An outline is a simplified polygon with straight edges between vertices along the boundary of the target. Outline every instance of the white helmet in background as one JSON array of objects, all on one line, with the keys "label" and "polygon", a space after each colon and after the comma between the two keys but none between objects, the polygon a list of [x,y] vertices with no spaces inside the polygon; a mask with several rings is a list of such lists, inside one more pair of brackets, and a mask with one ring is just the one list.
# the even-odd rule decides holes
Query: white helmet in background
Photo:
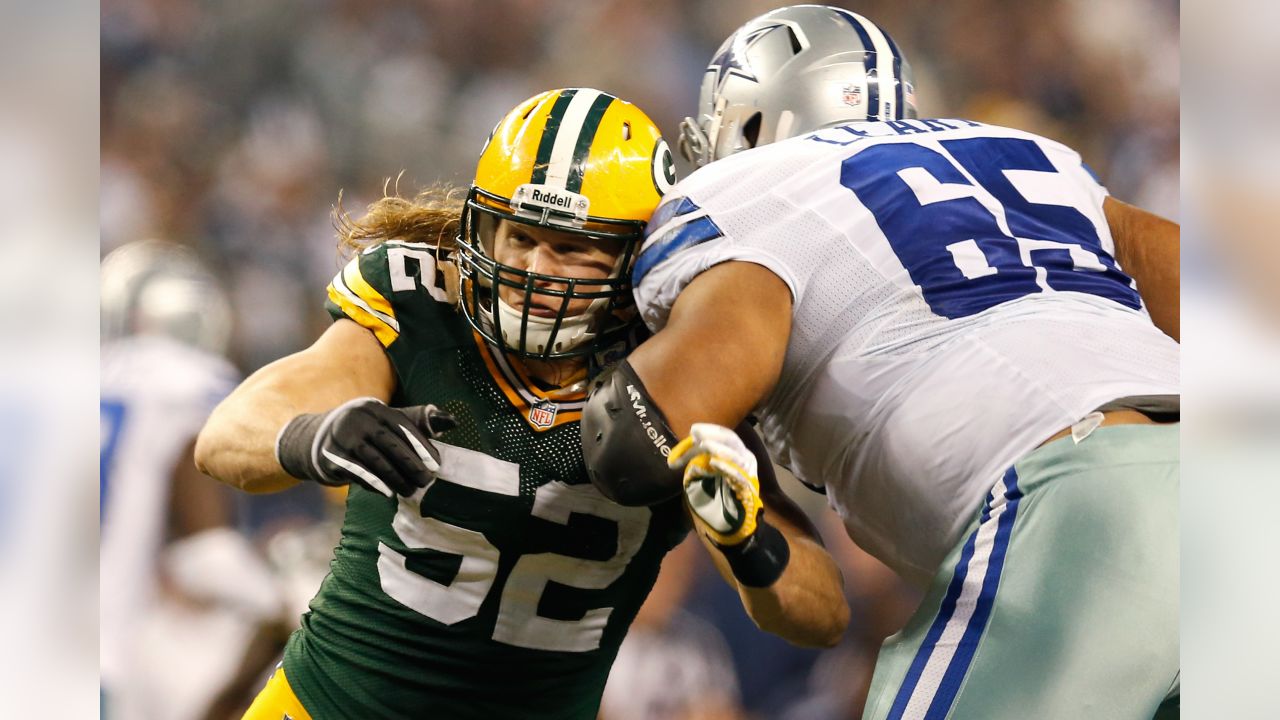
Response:
[{"label": "white helmet in background", "polygon": [[102,261],[100,275],[101,340],[105,342],[133,335],[163,335],[216,354],[225,354],[230,340],[232,321],[232,310],[225,292],[192,251],[178,244],[151,240],[126,244],[113,251]]},{"label": "white helmet in background", "polygon": [[744,24],[721,45],[704,73],[697,118],[686,118],[681,125],[680,149],[685,158],[699,166],[735,153],[844,122],[892,120],[917,117],[910,64],[889,35],[868,19],[844,9],[820,5],[796,5],[771,11]]}]

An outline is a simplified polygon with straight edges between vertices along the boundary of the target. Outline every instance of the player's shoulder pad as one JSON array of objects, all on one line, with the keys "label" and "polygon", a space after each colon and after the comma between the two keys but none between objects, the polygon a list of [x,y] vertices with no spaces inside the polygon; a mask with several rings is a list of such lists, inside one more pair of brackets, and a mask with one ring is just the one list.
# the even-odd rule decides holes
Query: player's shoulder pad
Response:
[{"label": "player's shoulder pad", "polygon": [[610,500],[628,506],[659,504],[676,496],[681,492],[681,474],[667,467],[667,457],[678,440],[629,363],[624,359],[598,375],[591,383],[590,394],[580,425],[585,463],[591,483]]},{"label": "player's shoulder pad", "polygon": [[372,331],[384,347],[390,346],[400,335],[400,316],[417,308],[436,306],[451,308],[456,292],[456,270],[445,251],[435,246],[395,241],[388,241],[365,250],[353,258],[336,274],[328,287],[326,307],[334,319],[347,318]]},{"label": "player's shoulder pad", "polygon": [[665,202],[656,210],[646,228],[645,239],[632,270],[632,286],[639,286],[651,270],[680,252],[724,236],[723,231],[698,203],[687,197],[678,197]]}]

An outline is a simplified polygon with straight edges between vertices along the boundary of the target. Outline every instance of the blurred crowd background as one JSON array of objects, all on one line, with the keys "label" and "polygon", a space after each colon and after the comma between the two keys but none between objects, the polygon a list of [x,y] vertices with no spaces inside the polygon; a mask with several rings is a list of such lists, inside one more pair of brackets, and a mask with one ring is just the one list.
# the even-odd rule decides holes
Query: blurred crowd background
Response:
[{"label": "blurred crowd background", "polygon": [[[397,177],[402,193],[439,180],[466,186],[487,131],[517,102],[547,88],[582,85],[604,89],[640,105],[674,143],[680,119],[694,113],[702,71],[719,43],[740,24],[779,2],[706,0],[489,0],[485,2],[370,0],[109,0],[102,5],[101,233],[103,253],[130,239],[155,237],[192,246],[219,271],[231,291],[238,321],[232,356],[246,371],[307,345],[328,320],[321,307],[323,287],[339,266],[329,212],[342,190],[344,207],[358,211]],[[1116,196],[1177,218],[1179,147],[1179,6],[1176,0],[869,0],[838,3],[872,18],[892,34],[914,65],[922,116],[965,117],[1033,130],[1078,148]]]},{"label": "blurred crowd background", "polygon": [[[322,289],[341,264],[331,217],[337,201],[354,213],[389,190],[407,194],[438,180],[465,187],[488,130],[517,102],[549,87],[590,86],[610,91],[644,108],[674,144],[680,119],[694,113],[701,74],[717,46],[735,28],[778,2],[707,0],[490,0],[482,3],[453,0],[108,0],[101,5],[101,255],[132,241],[154,239],[191,249],[228,291],[234,322],[228,357],[244,374],[309,344],[327,325]],[[1179,218],[1179,4],[1174,0],[868,0],[834,3],[868,16],[890,32],[913,64],[921,117],[964,117],[1034,131],[1076,147],[1116,197]],[[721,718],[811,720],[859,717],[878,644],[904,623],[919,598],[852,545],[815,494],[799,497],[825,528],[829,545],[844,567],[854,623],[841,648],[825,653],[800,650],[753,630],[737,599],[695,546],[682,548],[664,563],[663,577],[622,651],[601,710],[605,720]],[[223,520],[246,540],[280,589],[276,600],[220,594],[204,595],[174,580],[211,566],[210,557],[176,541],[163,558],[158,607],[137,634],[148,647],[135,672],[153,680],[142,691],[167,715],[134,708],[116,717],[238,717],[235,694],[251,692],[326,571],[342,501],[306,487],[272,497],[232,497]]]}]

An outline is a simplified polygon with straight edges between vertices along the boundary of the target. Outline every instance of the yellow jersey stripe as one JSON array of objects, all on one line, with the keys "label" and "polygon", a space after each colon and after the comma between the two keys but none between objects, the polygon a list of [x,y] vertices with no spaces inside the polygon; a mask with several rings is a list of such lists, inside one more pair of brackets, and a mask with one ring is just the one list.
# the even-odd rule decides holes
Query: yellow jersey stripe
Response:
[{"label": "yellow jersey stripe", "polygon": [[328,286],[328,299],[338,306],[347,317],[373,332],[381,344],[385,347],[389,347],[398,337],[398,331],[354,301],[351,297],[332,284]]},{"label": "yellow jersey stripe", "polygon": [[341,273],[345,286],[367,304],[369,310],[381,315],[388,325],[398,328],[394,312],[388,300],[384,297],[364,279],[360,271],[358,260],[348,263]]},{"label": "yellow jersey stripe", "polygon": [[242,720],[280,720],[285,717],[294,720],[312,720],[312,716],[307,711],[289,684],[282,667],[278,668],[243,716]]}]

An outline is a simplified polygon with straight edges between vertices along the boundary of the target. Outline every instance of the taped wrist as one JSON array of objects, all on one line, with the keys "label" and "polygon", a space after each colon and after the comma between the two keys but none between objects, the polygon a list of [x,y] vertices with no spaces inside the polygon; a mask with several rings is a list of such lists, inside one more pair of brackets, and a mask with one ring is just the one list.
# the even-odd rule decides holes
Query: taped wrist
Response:
[{"label": "taped wrist", "polygon": [[276,459],[287,474],[299,479],[310,480],[326,484],[313,462],[312,451],[316,436],[326,414],[322,413],[298,415],[287,423],[281,430],[276,439],[275,450]]},{"label": "taped wrist", "polygon": [[747,540],[732,546],[716,546],[726,559],[735,578],[744,586],[756,588],[765,588],[775,583],[785,570],[790,558],[789,545],[784,535],[761,517],[758,521],[757,529]]}]

